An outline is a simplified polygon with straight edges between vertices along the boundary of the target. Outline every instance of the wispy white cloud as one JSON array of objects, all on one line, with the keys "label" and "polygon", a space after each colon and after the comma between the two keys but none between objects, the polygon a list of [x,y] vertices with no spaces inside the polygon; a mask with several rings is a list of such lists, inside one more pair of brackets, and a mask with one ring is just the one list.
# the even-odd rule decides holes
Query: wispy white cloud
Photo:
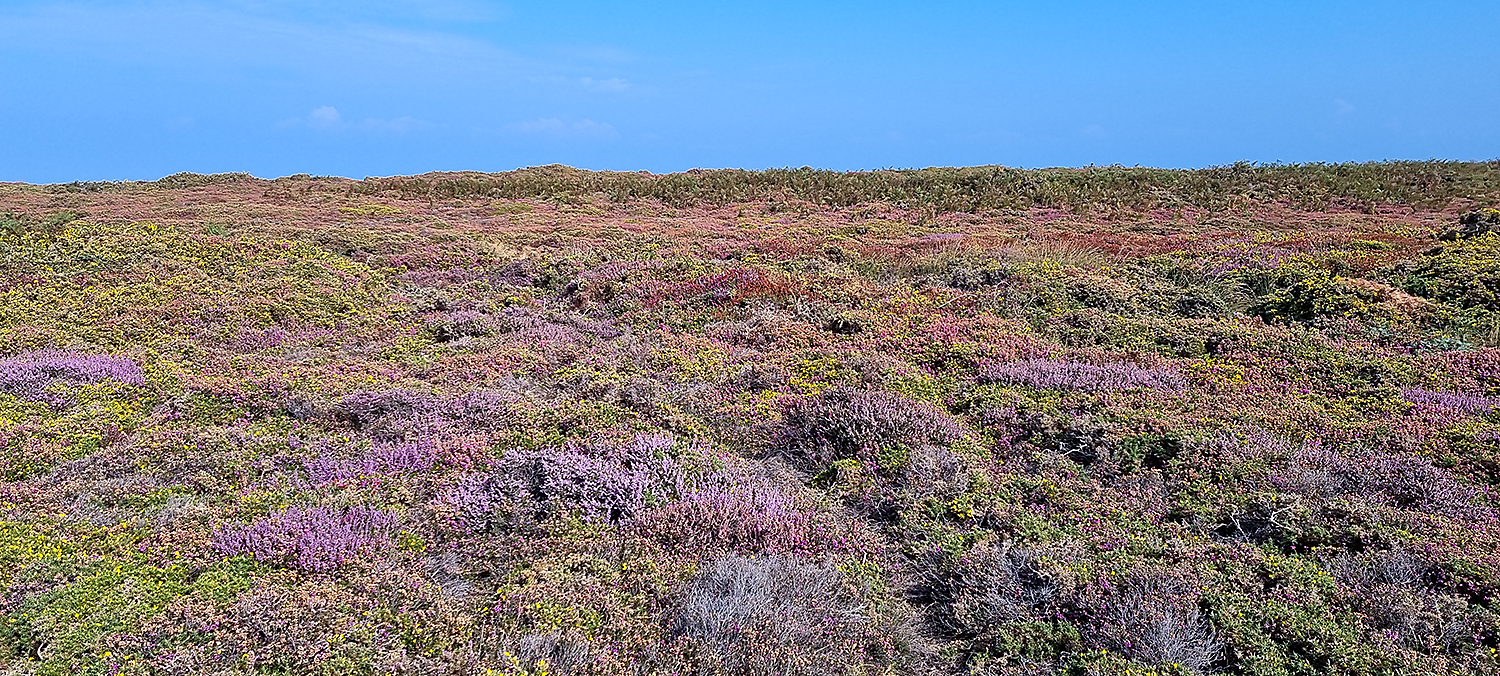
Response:
[{"label": "wispy white cloud", "polygon": [[323,106],[313,110],[305,119],[309,127],[324,129],[335,128],[343,123],[341,116],[337,109],[331,106]]},{"label": "wispy white cloud", "polygon": [[568,121],[558,118],[539,118],[515,123],[506,126],[506,130],[514,134],[555,139],[582,140],[608,140],[618,138],[619,134],[611,124],[585,119]]},{"label": "wispy white cloud", "polygon": [[[466,23],[504,20],[508,13],[507,8],[500,3],[469,0],[323,0],[322,4],[329,5],[336,11],[342,12],[375,10],[400,16],[409,16],[428,20]],[[305,5],[308,0],[285,0],[285,4],[299,8]]]},{"label": "wispy white cloud", "polygon": [[[296,3],[279,0],[208,2],[201,0],[150,0],[128,3],[74,0],[63,2],[30,2],[0,7],[0,30],[9,48],[45,53],[107,53],[111,63],[135,63],[191,71],[222,67],[275,68],[286,74],[349,82],[387,83],[402,87],[448,80],[494,84],[534,82],[540,76],[567,74],[569,65],[525,56],[496,43],[442,28],[392,20],[389,16],[354,10],[342,13],[331,11],[354,3],[328,1],[313,3],[324,11],[294,11]],[[426,6],[417,0],[385,0],[381,5]]]},{"label": "wispy white cloud", "polygon": [[596,80],[589,77],[582,77],[579,82],[586,90],[597,92],[621,92],[630,88],[629,82],[622,78],[611,78],[600,80]]},{"label": "wispy white cloud", "polygon": [[[466,24],[391,18],[414,15],[451,19],[502,16],[503,5],[485,0],[138,0],[0,0],[0,51],[12,51],[45,61],[96,58],[114,68],[152,74],[141,78],[143,86],[165,82],[236,83],[236,89],[252,104],[238,107],[262,116],[263,124],[328,132],[407,132],[427,127],[472,128],[477,118],[497,114],[519,120],[538,106],[559,117],[554,124],[536,120],[489,133],[600,139],[618,135],[610,125],[585,119],[575,97],[580,93],[606,97],[643,89],[617,69],[623,54],[606,48],[563,51],[538,46],[523,52]],[[356,101],[411,113],[406,117],[356,117],[350,109],[333,107],[313,113],[299,111],[307,91],[335,100]]]},{"label": "wispy white cloud", "polygon": [[329,18],[348,21],[350,17],[359,17],[363,20],[378,18],[398,20],[423,20],[441,22],[484,22],[503,20],[509,13],[502,3],[479,0],[219,0],[213,4],[236,11],[266,15],[277,14],[291,14],[308,19],[322,19]]},{"label": "wispy white cloud", "polygon": [[387,119],[371,118],[355,121],[347,121],[335,107],[326,105],[314,109],[304,117],[283,120],[278,126],[284,128],[304,128],[328,132],[346,132],[350,131],[403,133],[432,126],[427,122],[408,116]]},{"label": "wispy white cloud", "polygon": [[605,64],[613,66],[635,61],[639,58],[637,54],[630,50],[612,46],[602,45],[553,45],[546,50],[552,57],[563,61],[600,64]]}]

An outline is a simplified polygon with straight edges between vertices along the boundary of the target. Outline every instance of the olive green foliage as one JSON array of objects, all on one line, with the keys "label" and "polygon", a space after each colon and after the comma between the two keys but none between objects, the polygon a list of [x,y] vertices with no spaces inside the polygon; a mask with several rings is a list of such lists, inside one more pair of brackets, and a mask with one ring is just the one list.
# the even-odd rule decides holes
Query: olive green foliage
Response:
[{"label": "olive green foliage", "polygon": [[1320,317],[1343,317],[1368,318],[1377,311],[1374,305],[1378,300],[1378,294],[1343,283],[1337,276],[1325,270],[1310,270],[1290,283],[1267,294],[1252,309],[1253,313],[1268,320],[1285,319],[1305,321]]},{"label": "olive green foliage", "polygon": [[1381,204],[1438,205],[1459,197],[1479,198],[1500,194],[1500,162],[1470,163],[1429,161],[1358,164],[1259,165],[1245,163],[1200,170],[1169,170],[1117,167],[1023,170],[1004,167],[943,168],[845,173],[810,169],[704,170],[657,176],[625,172],[587,172],[556,165],[496,174],[463,173],[366,180],[353,189],[372,194],[393,192],[408,198],[458,198],[482,196],[515,199],[603,193],[615,202],[647,197],[680,207],[696,203],[724,204],[762,200],[800,201],[825,206],[845,206],[871,202],[887,202],[942,211],[972,211],[1039,206],[1075,209],[1134,209],[1194,207],[1221,211],[1253,202],[1287,202],[1300,208],[1366,207]]},{"label": "olive green foliage", "polygon": [[1500,233],[1487,233],[1471,239],[1442,246],[1422,257],[1402,272],[1402,284],[1410,293],[1467,308],[1476,308],[1491,311],[1500,311]]}]

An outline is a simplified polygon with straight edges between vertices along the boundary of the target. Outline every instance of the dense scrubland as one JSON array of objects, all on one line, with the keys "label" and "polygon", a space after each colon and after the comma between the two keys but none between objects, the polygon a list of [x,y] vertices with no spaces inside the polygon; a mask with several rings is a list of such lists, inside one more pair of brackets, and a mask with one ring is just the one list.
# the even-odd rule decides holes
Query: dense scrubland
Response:
[{"label": "dense scrubland", "polygon": [[1420,163],[1229,167],[1195,171],[1132,169],[694,172],[662,176],[545,167],[514,172],[365,179],[178,175],[150,183],[0,184],[0,670],[12,674],[1193,674],[1500,674],[1500,233],[1500,163]]}]

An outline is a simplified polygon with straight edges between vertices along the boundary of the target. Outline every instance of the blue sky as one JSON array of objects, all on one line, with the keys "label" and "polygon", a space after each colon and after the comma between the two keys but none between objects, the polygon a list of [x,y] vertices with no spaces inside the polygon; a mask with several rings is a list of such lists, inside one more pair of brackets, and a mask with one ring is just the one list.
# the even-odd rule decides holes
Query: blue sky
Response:
[{"label": "blue sky", "polygon": [[501,170],[554,162],[595,169],[674,171],[697,167],[811,166],[836,169],[991,164],[1032,167],[1110,164],[1192,167],[1227,163],[1500,157],[1500,52],[1489,35],[1500,22],[1500,2],[1244,2],[776,2],[492,2],[481,0],[0,1],[0,181],[149,179],[180,171],[244,171],[267,177],[298,173],[360,177],[444,170]]}]

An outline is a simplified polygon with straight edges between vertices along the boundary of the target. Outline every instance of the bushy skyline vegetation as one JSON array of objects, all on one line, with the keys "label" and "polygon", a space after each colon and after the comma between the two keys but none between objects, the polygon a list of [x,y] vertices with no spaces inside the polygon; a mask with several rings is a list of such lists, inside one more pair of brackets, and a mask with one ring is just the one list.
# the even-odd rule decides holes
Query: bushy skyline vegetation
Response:
[{"label": "bushy skyline vegetation", "polygon": [[544,167],[513,172],[368,179],[178,175],[149,183],[0,185],[0,669],[17,674],[1236,674],[1240,675],[1500,673],[1500,271],[1500,234],[1489,229],[1500,194],[1500,164],[1413,162],[1354,165],[1234,166],[1202,170],[965,168],[856,173],[722,170],[658,176]]}]

